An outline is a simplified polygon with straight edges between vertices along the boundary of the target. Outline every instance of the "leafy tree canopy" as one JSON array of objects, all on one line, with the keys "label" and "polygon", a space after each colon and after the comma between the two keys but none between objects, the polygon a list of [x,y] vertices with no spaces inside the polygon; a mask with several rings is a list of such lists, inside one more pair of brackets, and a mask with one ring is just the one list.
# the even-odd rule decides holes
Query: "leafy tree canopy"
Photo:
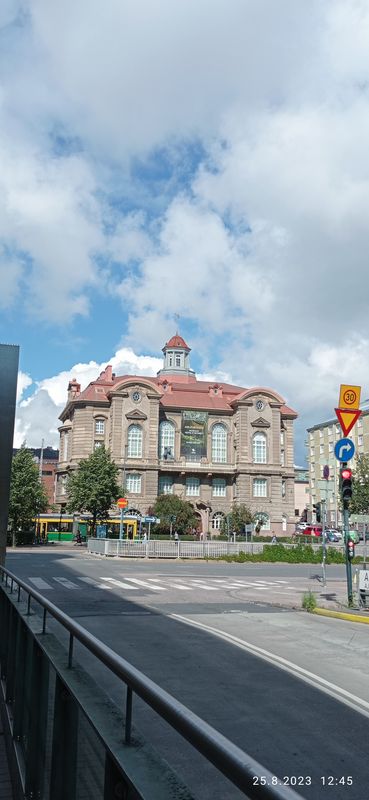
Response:
[{"label": "leafy tree canopy", "polygon": [[234,503],[231,512],[227,517],[227,521],[224,528],[228,529],[228,524],[230,532],[236,531],[238,533],[243,533],[244,531],[245,525],[255,524],[261,527],[267,515],[263,512],[254,512],[245,504],[238,504]]},{"label": "leafy tree canopy", "polygon": [[173,530],[184,533],[193,527],[196,527],[198,520],[193,507],[189,502],[183,500],[175,494],[171,495],[164,495],[159,495],[153,507],[153,513],[160,518],[160,529],[166,532],[170,530],[170,518],[175,515],[176,519],[173,522]]},{"label": "leafy tree canopy", "polygon": [[32,526],[32,522],[35,517],[46,510],[48,503],[47,495],[40,479],[38,466],[35,464],[33,456],[30,450],[24,444],[13,458],[12,462],[9,507],[9,519],[11,530],[13,534],[13,545],[15,542],[15,535],[19,530],[28,531]]},{"label": "leafy tree canopy", "polygon": [[92,530],[94,531],[97,520],[105,519],[112,505],[120,495],[122,491],[118,484],[118,468],[111,458],[110,452],[103,447],[98,448],[87,458],[80,461],[77,469],[69,475],[67,486],[68,497],[67,510],[71,512],[86,512],[92,514]]},{"label": "leafy tree canopy", "polygon": [[357,458],[353,472],[353,486],[352,499],[350,503],[350,513],[355,514],[369,514],[369,455],[362,455]]}]

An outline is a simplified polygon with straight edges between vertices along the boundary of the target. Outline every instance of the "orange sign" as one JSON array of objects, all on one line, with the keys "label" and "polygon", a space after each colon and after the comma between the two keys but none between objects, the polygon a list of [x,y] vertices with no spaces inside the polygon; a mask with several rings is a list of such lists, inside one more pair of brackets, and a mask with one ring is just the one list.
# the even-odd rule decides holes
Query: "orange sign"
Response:
[{"label": "orange sign", "polygon": [[358,409],[360,404],[361,388],[360,386],[347,385],[343,384],[340,387],[339,403],[338,405],[340,409]]},{"label": "orange sign", "polygon": [[349,409],[336,408],[335,412],[341,426],[344,436],[348,436],[348,435],[358,419],[362,412],[358,409],[348,410]]},{"label": "orange sign", "polygon": [[123,508],[127,507],[128,503],[128,500],[124,498],[119,498],[117,501],[117,505],[119,508]]}]

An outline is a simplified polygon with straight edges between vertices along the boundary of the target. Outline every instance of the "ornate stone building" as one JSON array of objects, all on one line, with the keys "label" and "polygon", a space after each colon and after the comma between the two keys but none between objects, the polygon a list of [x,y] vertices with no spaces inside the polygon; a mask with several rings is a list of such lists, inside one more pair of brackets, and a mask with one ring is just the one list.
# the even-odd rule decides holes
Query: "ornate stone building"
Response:
[{"label": "ornate stone building", "polygon": [[199,527],[204,531],[219,529],[223,518],[232,508],[233,503],[246,503],[252,510],[265,514],[265,529],[280,533],[294,530],[294,444],[293,423],[297,415],[274,390],[260,387],[247,388],[216,382],[198,380],[189,365],[190,349],[182,337],[176,335],[163,347],[164,365],[155,377],[115,375],[110,364],[83,392],[75,379],[69,383],[67,403],[60,417],[60,459],[57,470],[56,502],[62,505],[66,500],[66,481],[68,472],[96,448],[105,445],[120,468],[122,483],[125,487],[131,513],[145,513],[160,493],[174,493],[191,502],[199,515]]}]

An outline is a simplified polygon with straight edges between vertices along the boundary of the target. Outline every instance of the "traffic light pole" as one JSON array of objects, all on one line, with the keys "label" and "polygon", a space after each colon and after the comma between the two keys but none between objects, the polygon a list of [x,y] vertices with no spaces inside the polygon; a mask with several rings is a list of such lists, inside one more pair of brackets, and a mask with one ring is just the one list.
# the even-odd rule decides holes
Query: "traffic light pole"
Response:
[{"label": "traffic light pole", "polygon": [[351,562],[348,556],[349,525],[349,510],[347,501],[343,501],[344,503],[343,515],[344,523],[344,538],[345,546],[346,568],[347,585],[348,601],[348,606],[351,607],[353,606],[352,576]]}]

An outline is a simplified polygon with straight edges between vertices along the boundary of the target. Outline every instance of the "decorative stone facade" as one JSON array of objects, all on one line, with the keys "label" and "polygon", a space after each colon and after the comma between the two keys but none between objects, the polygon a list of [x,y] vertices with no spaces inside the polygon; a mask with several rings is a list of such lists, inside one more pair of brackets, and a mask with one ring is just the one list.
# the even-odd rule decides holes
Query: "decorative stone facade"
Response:
[{"label": "decorative stone facade", "polygon": [[190,349],[181,337],[176,335],[164,346],[164,365],[156,377],[114,375],[110,365],[82,392],[79,384],[73,379],[68,386],[68,401],[60,417],[60,460],[58,465],[56,487],[56,502],[62,506],[66,501],[66,478],[69,470],[75,469],[80,459],[88,456],[94,449],[104,443],[120,468],[121,479],[132,512],[146,513],[160,492],[177,494],[192,503],[199,517],[199,530],[216,532],[222,519],[231,511],[233,503],[245,503],[254,511],[266,515],[265,529],[276,533],[291,532],[294,528],[294,508],[293,423],[297,415],[274,390],[260,387],[249,388],[198,380],[189,366],[188,358]]}]

